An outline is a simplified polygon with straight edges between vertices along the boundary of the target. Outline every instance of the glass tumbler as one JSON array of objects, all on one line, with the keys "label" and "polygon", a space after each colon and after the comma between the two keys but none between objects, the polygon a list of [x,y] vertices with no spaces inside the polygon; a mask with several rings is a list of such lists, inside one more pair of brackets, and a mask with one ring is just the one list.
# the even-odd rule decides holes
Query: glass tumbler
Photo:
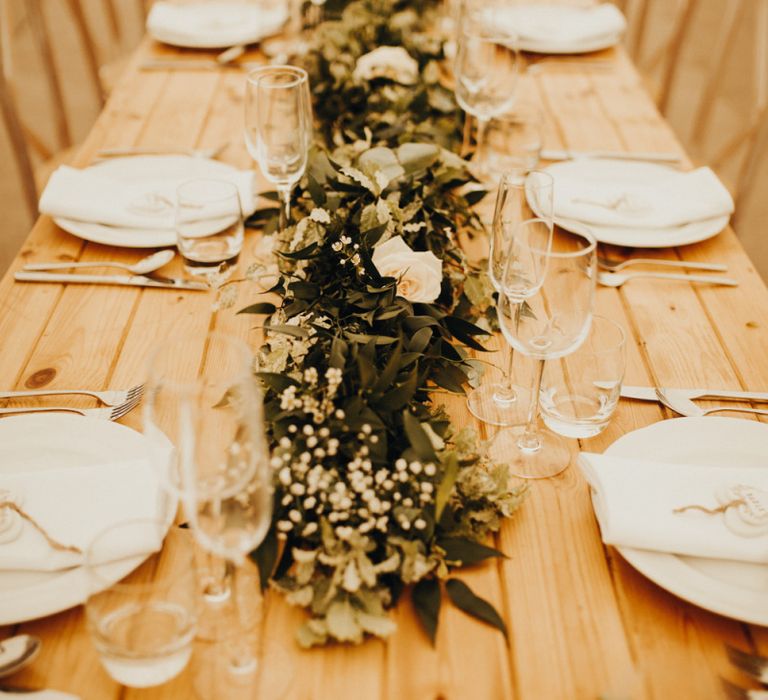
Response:
[{"label": "glass tumbler", "polygon": [[86,553],[86,565],[91,593],[85,605],[87,624],[103,665],[111,677],[125,686],[142,688],[160,685],[180,674],[189,661],[196,629],[198,595],[194,563],[194,551],[191,533],[173,526],[165,536],[167,523],[157,520],[133,520],[114,525],[97,536]]},{"label": "glass tumbler", "polygon": [[615,322],[603,316],[594,315],[589,336],[578,350],[556,362],[549,363],[545,370],[540,391],[540,407],[543,421],[550,430],[565,437],[576,438],[588,438],[596,436],[605,429],[618,404],[626,361],[626,337],[623,328]]},{"label": "glass tumbler", "polygon": [[230,182],[212,179],[194,179],[182,184],[177,188],[176,221],[177,245],[186,269],[190,274],[203,276],[220,275],[229,276],[238,260],[243,245],[244,227],[239,192],[237,186]]}]

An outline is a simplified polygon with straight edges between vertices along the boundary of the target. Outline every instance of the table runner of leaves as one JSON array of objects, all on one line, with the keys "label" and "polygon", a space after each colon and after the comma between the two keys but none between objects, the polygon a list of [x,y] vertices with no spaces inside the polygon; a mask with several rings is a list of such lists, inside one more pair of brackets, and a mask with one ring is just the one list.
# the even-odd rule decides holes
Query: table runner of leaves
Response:
[{"label": "table runner of leaves", "polygon": [[[310,75],[318,133],[305,176],[294,192],[293,226],[277,232],[277,205],[258,210],[247,224],[262,230],[279,263],[277,282],[268,292],[279,295],[279,305],[261,300],[239,313],[267,314],[265,342],[256,359],[263,383],[276,478],[274,517],[267,538],[252,556],[266,581],[310,614],[296,634],[300,645],[362,641],[366,635],[387,636],[395,627],[388,611],[411,584],[413,606],[426,633],[434,642],[441,602],[445,597],[467,613],[507,633],[499,613],[452,573],[456,568],[504,555],[483,543],[520,504],[524,488],[510,482],[506,468],[482,457],[473,431],[454,427],[434,395],[435,390],[459,394],[478,369],[466,350],[482,350],[493,293],[485,273],[469,264],[457,242],[457,230],[480,227],[471,207],[482,197],[459,151],[462,120],[450,86],[437,8],[429,1],[358,0],[346,3],[329,0],[328,10],[340,13],[315,29],[311,51],[302,60]],[[430,251],[443,262],[443,279],[439,296],[433,303],[413,303],[398,294],[398,278],[382,277],[371,259],[375,247],[398,235],[415,251]],[[367,79],[356,70],[359,58],[382,46],[403,48],[419,68],[405,78],[393,67]]]}]

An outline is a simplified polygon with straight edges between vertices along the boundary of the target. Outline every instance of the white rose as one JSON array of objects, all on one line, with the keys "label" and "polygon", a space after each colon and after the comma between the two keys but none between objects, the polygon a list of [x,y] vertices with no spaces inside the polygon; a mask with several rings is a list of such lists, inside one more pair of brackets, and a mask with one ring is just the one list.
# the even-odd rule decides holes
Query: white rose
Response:
[{"label": "white rose", "polygon": [[362,56],[358,59],[352,76],[358,80],[371,80],[377,78],[387,78],[404,85],[414,85],[419,79],[419,70],[417,61],[413,59],[403,47],[382,46]]},{"label": "white rose", "polygon": [[441,291],[442,273],[442,261],[429,251],[421,252],[413,251],[405,242],[401,236],[392,238],[376,247],[373,253],[372,260],[379,274],[385,277],[393,277],[397,279],[397,291],[399,295],[412,302],[430,303],[436,300]]}]

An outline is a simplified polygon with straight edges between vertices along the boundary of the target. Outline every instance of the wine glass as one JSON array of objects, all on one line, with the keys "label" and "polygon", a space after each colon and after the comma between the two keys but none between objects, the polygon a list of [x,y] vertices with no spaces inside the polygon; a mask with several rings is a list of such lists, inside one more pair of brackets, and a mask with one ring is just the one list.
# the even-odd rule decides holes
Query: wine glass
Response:
[{"label": "wine glass", "polygon": [[491,119],[510,110],[515,100],[515,90],[519,74],[520,57],[518,52],[512,45],[515,39],[511,34],[501,32],[493,25],[494,9],[493,3],[475,1],[463,3],[460,13],[456,54],[454,66],[456,99],[463,110],[477,119],[476,173],[481,180],[488,176],[488,164],[485,151],[487,126]]},{"label": "wine glass", "polygon": [[308,75],[303,69],[293,66],[281,65],[261,67],[250,72],[247,78],[245,110],[245,142],[250,155],[257,161],[264,177],[276,186],[281,200],[279,230],[287,228],[290,218],[291,191],[305,173],[312,137],[312,111]]},{"label": "wine glass", "polygon": [[[205,636],[227,643],[217,648],[226,656],[226,670],[241,688],[255,684],[259,666],[253,646],[247,640],[249,629],[255,627],[258,614],[259,587],[253,585],[249,599],[238,595],[237,578],[248,554],[262,542],[271,522],[273,490],[269,449],[264,430],[263,405],[257,382],[252,370],[252,352],[237,338],[214,332],[209,334],[200,357],[193,364],[180,362],[179,357],[190,355],[191,340],[181,336],[159,347],[151,356],[144,413],[145,433],[153,445],[160,445],[160,436],[166,434],[176,446],[172,452],[158,447],[153,456],[165,475],[167,487],[178,493],[184,506],[185,515],[198,542],[205,551],[215,556],[201,574],[203,581],[203,598],[209,610],[200,617]],[[251,602],[247,610],[242,608],[242,602]]]},{"label": "wine glass", "polygon": [[[570,451],[567,442],[549,431],[539,431],[538,424],[539,391],[545,361],[560,358],[576,350],[586,338],[591,324],[596,274],[596,241],[590,233],[571,235],[560,233],[552,238],[552,248],[547,250],[517,234],[512,239],[497,306],[499,322],[504,337],[514,349],[538,361],[538,365],[533,374],[527,423],[513,428],[503,428],[494,436],[490,455],[509,463],[512,475],[528,479],[549,478],[562,472],[570,462]],[[521,227],[530,228],[532,222],[525,222]]]},{"label": "wine glass", "polygon": [[[489,262],[489,277],[497,293],[501,293],[503,272],[507,261],[512,238],[516,233],[526,236],[530,242],[534,236],[538,247],[547,249],[551,240],[553,225],[553,178],[548,172],[517,170],[503,174],[497,193],[490,239]],[[514,350],[510,345],[506,372],[501,382],[483,384],[471,391],[467,397],[468,408],[476,418],[491,425],[506,426],[524,423],[527,417],[527,390],[514,384],[513,377]],[[520,224],[534,218],[538,221],[520,229]],[[535,210],[530,207],[529,199],[535,203]]]}]

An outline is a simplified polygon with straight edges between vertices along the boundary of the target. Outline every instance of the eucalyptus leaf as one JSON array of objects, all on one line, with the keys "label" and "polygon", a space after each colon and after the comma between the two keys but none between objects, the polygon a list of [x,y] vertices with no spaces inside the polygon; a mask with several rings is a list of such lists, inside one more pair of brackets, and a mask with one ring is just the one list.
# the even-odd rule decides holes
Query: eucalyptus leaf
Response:
[{"label": "eucalyptus leaf", "polygon": [[446,591],[452,602],[464,612],[498,629],[507,637],[507,629],[503,620],[494,607],[489,603],[475,594],[464,582],[458,579],[453,578],[446,581]]},{"label": "eucalyptus leaf", "polygon": [[416,583],[413,588],[411,597],[414,608],[422,627],[428,636],[433,647],[435,643],[441,602],[441,588],[438,580],[433,578],[426,578]]}]

